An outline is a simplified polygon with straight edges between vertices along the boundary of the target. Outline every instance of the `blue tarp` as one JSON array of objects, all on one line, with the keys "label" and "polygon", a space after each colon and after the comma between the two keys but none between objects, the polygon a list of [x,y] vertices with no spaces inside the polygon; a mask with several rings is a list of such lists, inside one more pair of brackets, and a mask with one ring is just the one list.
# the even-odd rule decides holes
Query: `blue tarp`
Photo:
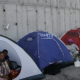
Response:
[{"label": "blue tarp", "polygon": [[18,41],[18,45],[28,52],[32,58],[33,58],[40,69],[42,69],[51,64],[56,63],[54,62],[60,63],[64,62],[73,61],[73,59],[70,53],[67,48],[58,38],[51,34],[47,32],[39,31],[35,32],[33,32],[25,36],[21,39]]}]

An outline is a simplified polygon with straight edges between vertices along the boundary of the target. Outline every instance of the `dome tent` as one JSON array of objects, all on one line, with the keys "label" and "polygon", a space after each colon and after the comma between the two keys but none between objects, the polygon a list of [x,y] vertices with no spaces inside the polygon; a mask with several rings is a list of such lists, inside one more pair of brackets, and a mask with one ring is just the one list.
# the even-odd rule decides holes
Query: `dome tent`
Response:
[{"label": "dome tent", "polygon": [[5,50],[3,49],[7,49],[8,50],[8,54],[10,58],[11,61],[13,61],[17,62],[18,65],[21,66],[21,71],[19,75],[14,79],[12,80],[25,80],[29,79],[27,80],[35,79],[39,79],[44,77],[44,76],[35,63],[31,57],[20,47],[10,39],[4,36],[0,35],[0,43],[1,47],[0,45],[0,51]]},{"label": "dome tent", "polygon": [[35,32],[29,33],[29,34],[25,36],[21,39],[18,41],[18,45],[28,52],[33,58],[38,66],[41,70],[50,65],[56,62],[56,63],[60,63],[73,61],[73,59],[70,53],[66,47],[58,38],[51,34],[47,32],[41,31],[37,31]]}]

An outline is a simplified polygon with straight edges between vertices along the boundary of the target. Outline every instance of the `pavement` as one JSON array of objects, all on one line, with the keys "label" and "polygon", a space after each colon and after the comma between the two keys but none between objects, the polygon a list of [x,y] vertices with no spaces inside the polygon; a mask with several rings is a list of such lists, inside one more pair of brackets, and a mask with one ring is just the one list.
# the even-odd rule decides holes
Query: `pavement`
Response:
[{"label": "pavement", "polygon": [[60,73],[59,73],[55,75],[50,75],[46,74],[46,76],[45,74],[46,78],[40,80],[80,80],[80,67],[76,67],[73,65],[71,66],[67,66],[69,67],[63,68],[61,69]]}]

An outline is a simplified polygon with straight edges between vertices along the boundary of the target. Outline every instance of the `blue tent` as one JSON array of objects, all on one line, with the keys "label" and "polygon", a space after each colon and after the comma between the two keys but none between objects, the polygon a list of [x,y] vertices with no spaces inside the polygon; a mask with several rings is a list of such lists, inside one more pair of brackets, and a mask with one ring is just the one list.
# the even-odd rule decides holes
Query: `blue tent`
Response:
[{"label": "blue tent", "polygon": [[40,31],[36,31],[36,32],[29,33],[29,34],[25,36],[21,39],[18,41],[18,45],[20,46],[30,54],[30,55],[35,61],[38,66],[41,70],[47,66],[54,63],[61,63],[66,62],[73,61],[73,59],[70,53],[67,48],[62,42],[62,40],[61,42],[58,38],[51,34],[47,32]]}]

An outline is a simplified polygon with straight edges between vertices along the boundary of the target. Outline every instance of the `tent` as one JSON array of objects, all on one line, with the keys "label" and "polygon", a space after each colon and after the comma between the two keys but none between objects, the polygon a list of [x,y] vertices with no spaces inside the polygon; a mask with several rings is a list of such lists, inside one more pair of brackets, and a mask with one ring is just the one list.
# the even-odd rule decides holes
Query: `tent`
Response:
[{"label": "tent", "polygon": [[35,63],[33,59],[27,54],[29,53],[27,53],[20,47],[14,42],[10,39],[4,36],[0,35],[0,43],[1,47],[0,45],[0,51],[4,50],[2,49],[7,49],[8,50],[8,54],[10,58],[11,61],[13,61],[17,62],[18,65],[21,66],[21,71],[19,75],[14,79],[12,80],[30,80],[37,79],[37,80],[44,77],[42,73]]},{"label": "tent", "polygon": [[80,28],[77,29],[72,29],[66,32],[61,38],[61,39],[67,46],[68,42],[68,39],[72,39],[74,42],[79,48],[80,51],[80,36],[79,38],[80,34]]},{"label": "tent", "polygon": [[25,36],[21,39],[18,41],[18,45],[28,52],[35,61],[38,66],[41,70],[50,65],[54,63],[61,63],[66,62],[73,61],[73,59],[70,53],[66,47],[58,38],[51,34],[47,32],[41,31],[37,31],[35,32],[29,33],[29,34]]}]

